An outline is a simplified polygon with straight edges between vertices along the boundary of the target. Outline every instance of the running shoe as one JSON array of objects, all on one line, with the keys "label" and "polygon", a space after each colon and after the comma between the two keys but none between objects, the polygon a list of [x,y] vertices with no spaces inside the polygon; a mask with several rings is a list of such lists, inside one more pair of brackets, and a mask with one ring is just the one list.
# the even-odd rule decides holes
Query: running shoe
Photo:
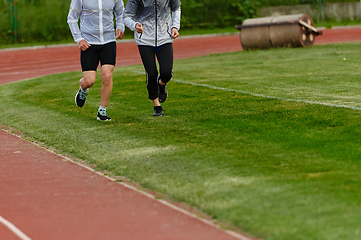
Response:
[{"label": "running shoe", "polygon": [[154,111],[153,116],[165,116],[163,115],[163,111],[162,107],[154,107]]},{"label": "running shoe", "polygon": [[108,116],[107,115],[106,110],[99,110],[97,114],[97,120],[104,121],[111,121],[111,118]]},{"label": "running shoe", "polygon": [[75,98],[75,102],[78,107],[83,107],[84,103],[85,105],[86,96],[87,98],[87,93],[82,91],[80,87],[79,90],[76,95]]},{"label": "running shoe", "polygon": [[166,101],[168,94],[167,90],[166,85],[161,85],[159,82],[159,76],[158,79],[158,83],[159,97],[159,101],[160,103],[164,103]]}]

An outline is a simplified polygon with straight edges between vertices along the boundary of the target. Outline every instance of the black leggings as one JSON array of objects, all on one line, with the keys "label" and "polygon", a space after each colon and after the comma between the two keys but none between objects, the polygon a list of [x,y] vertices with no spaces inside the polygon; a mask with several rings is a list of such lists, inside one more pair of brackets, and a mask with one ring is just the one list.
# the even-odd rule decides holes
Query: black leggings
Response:
[{"label": "black leggings", "polygon": [[168,43],[158,47],[142,46],[138,46],[140,54],[147,76],[147,87],[150,101],[159,97],[158,90],[158,82],[157,84],[158,73],[155,56],[156,56],[159,63],[160,79],[165,83],[169,82],[173,74],[172,70],[173,66],[173,47],[172,43]]}]

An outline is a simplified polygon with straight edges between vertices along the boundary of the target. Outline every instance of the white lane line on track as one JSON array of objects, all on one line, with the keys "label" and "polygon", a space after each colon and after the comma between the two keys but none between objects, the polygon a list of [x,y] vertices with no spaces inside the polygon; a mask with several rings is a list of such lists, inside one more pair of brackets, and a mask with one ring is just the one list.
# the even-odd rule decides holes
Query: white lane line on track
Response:
[{"label": "white lane line on track", "polygon": [[[254,93],[245,91],[219,87],[207,84],[203,84],[195,83],[177,79],[172,79],[172,81],[184,84],[198,86],[203,87],[230,92],[235,92],[249,95],[259,97],[278,100],[288,101],[304,103],[311,104],[326,106],[331,107],[344,108],[356,110],[361,110],[361,107],[358,107],[343,105],[332,104],[319,102],[304,100],[291,99],[287,98],[278,97],[270,96],[262,94]],[[143,72],[137,71],[133,71],[134,73],[143,74],[145,73]]]},{"label": "white lane line on track", "polygon": [[331,107],[344,108],[356,110],[361,110],[361,108],[352,106],[342,105],[332,104],[319,102],[304,100],[291,99],[287,98],[277,97],[254,93],[249,92],[240,90],[231,89],[219,87],[207,84],[202,84],[190,82],[185,81],[177,79],[173,79],[172,81],[185,84],[191,85],[204,87],[213,89],[226,91],[231,92],[235,92],[249,95],[259,97],[272,99],[279,100],[297,102],[311,104],[327,106]]},{"label": "white lane line on track", "polygon": [[[144,191],[142,191],[124,182],[120,182],[113,178],[96,171],[89,167],[80,163],[76,162],[70,158],[67,157],[45,148],[38,144],[34,142],[27,141],[19,136],[11,132],[6,129],[0,128],[0,129],[29,143],[31,143],[39,147],[68,161],[79,166],[88,170],[96,174],[106,178],[136,192],[137,192],[147,197],[159,202],[164,205],[184,214],[192,218],[202,222],[209,226],[210,226],[226,233],[231,236],[235,237],[236,239],[243,240],[254,240],[254,239],[236,232],[228,230],[223,229],[218,225],[209,220],[198,217],[197,215],[192,213],[173,204],[161,199],[158,199],[154,196]],[[21,240],[32,240],[29,238],[25,238]]]},{"label": "white lane line on track", "polygon": [[0,223],[1,223],[11,230],[14,234],[18,236],[21,240],[32,240],[27,236],[15,226],[11,223],[2,217],[0,215]]}]

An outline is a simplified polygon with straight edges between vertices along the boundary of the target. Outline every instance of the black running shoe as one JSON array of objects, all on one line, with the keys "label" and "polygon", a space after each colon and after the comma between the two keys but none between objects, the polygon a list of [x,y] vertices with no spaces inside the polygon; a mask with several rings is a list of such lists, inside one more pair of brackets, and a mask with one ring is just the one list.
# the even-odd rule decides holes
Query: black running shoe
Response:
[{"label": "black running shoe", "polygon": [[111,119],[108,115],[107,117],[107,114],[105,110],[100,110],[99,112],[98,110],[97,116],[97,120],[104,121],[111,121]]},{"label": "black running shoe", "polygon": [[153,116],[163,116],[163,110],[161,106],[157,107],[154,107],[154,111]]},{"label": "black running shoe", "polygon": [[166,101],[168,94],[167,90],[166,85],[162,85],[159,83],[159,79],[158,81],[158,85],[159,95],[159,101],[160,103],[164,103]]},{"label": "black running shoe", "polygon": [[85,103],[86,97],[87,97],[87,93],[82,91],[79,87],[79,90],[76,95],[75,98],[75,102],[78,107],[82,107]]}]

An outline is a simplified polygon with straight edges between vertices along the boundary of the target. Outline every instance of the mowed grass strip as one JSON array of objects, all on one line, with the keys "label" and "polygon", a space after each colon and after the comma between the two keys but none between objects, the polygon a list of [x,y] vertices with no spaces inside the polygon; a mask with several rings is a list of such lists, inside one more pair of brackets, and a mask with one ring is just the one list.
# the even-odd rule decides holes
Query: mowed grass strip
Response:
[{"label": "mowed grass strip", "polygon": [[[361,43],[327,45],[301,49],[276,49],[260,51],[230,53],[175,61],[174,81],[168,84],[169,98],[164,105],[165,117],[152,118],[153,109],[147,96],[143,66],[119,67],[114,72],[114,87],[107,113],[113,118],[111,122],[100,122],[96,120],[96,113],[100,99],[100,79],[90,91],[84,108],[75,107],[74,99],[81,73],[77,72],[54,75],[4,85],[0,85],[0,124],[17,129],[25,135],[60,151],[65,155],[83,160],[101,170],[105,170],[139,183],[146,188],[154,190],[174,201],[182,201],[201,210],[216,220],[234,226],[240,230],[258,238],[280,240],[361,239],[361,217],[360,213],[361,197],[361,137],[360,110],[259,97],[237,92],[241,91],[283,98],[361,107],[359,74]],[[229,90],[217,89],[190,84],[205,84]]]}]

